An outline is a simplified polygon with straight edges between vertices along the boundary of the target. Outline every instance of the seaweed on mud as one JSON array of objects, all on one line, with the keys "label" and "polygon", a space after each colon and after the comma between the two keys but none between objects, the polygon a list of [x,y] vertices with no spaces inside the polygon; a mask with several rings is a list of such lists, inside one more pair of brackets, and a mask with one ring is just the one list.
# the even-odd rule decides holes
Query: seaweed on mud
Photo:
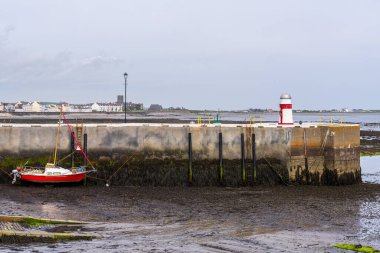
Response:
[{"label": "seaweed on mud", "polygon": [[42,219],[31,217],[24,217],[19,223],[24,226],[31,227],[39,227],[45,225],[50,225],[69,224],[81,224],[79,223],[67,221],[60,221],[56,220]]},{"label": "seaweed on mud", "polygon": [[15,244],[38,243],[53,243],[59,241],[84,240],[91,240],[97,237],[93,235],[88,235],[65,233],[17,233],[10,231],[7,233],[0,233],[0,244]]},{"label": "seaweed on mud", "polygon": [[11,172],[13,170],[17,167],[25,164],[33,166],[44,166],[49,159],[49,156],[43,156],[27,158],[26,157],[10,156],[3,156],[5,157],[0,157],[0,182],[4,183],[9,182],[9,180],[8,176]]},{"label": "seaweed on mud", "polygon": [[16,222],[22,225],[22,226],[31,227],[36,227],[46,225],[50,225],[69,224],[83,224],[83,222],[75,221],[45,219],[41,218],[37,218],[29,216],[5,216],[1,215],[0,218],[0,222]]},{"label": "seaweed on mud", "polygon": [[335,244],[334,247],[345,250],[349,250],[358,252],[371,253],[380,253],[380,251],[368,246],[363,246],[359,244]]},{"label": "seaweed on mud", "polygon": [[380,155],[380,151],[375,151],[361,150],[360,155],[361,157],[368,156],[375,156]]},{"label": "seaweed on mud", "polygon": [[0,158],[0,167],[4,169],[12,169],[16,168],[16,167],[24,164],[27,163],[27,165],[36,166],[43,166],[48,162],[52,160],[52,156],[46,155],[43,155],[39,156],[33,156],[29,157],[17,156],[5,156]]},{"label": "seaweed on mud", "polygon": [[65,227],[76,224],[78,228],[78,224],[83,224],[83,222],[66,220],[58,220],[44,219],[36,218],[28,216],[0,216],[0,222],[5,222],[19,224],[23,227],[28,228],[34,228],[31,230],[25,230],[14,227],[10,229],[0,230],[0,244],[16,244],[35,243],[40,242],[47,243],[51,243],[59,241],[74,240],[90,240],[95,238],[95,235],[84,234],[66,233],[62,232],[58,233],[52,233],[45,230],[47,225],[51,225],[55,228],[57,228],[61,225],[66,225]]},{"label": "seaweed on mud", "polygon": [[46,225],[53,225],[54,228],[59,228],[55,226],[63,225],[67,225],[65,227],[72,225],[76,225],[83,224],[83,222],[66,220],[58,220],[44,219],[27,216],[0,216],[0,222],[8,222],[20,224],[22,227],[29,228],[33,228],[33,230],[14,230],[14,228],[10,229],[0,230],[0,244],[14,244],[40,242],[45,242],[49,243],[58,241],[69,240],[90,240],[95,238],[95,235],[83,234],[68,233],[60,232],[58,233],[45,231]]},{"label": "seaweed on mud", "polygon": [[339,175],[338,176],[337,170],[330,170],[326,168],[325,168],[321,177],[321,184],[324,185],[333,185],[337,186],[342,185],[349,185],[355,183],[360,183],[361,181],[361,175],[360,171],[352,172],[346,172]]},{"label": "seaweed on mud", "polygon": [[257,162],[257,182],[260,184],[281,184],[288,185],[289,183],[289,172],[285,165],[282,164],[280,160],[268,158],[262,158],[264,159],[259,159]]},{"label": "seaweed on mud", "polygon": [[145,153],[141,152],[139,153],[133,153],[122,155],[116,158],[109,155],[98,156],[95,163],[96,164],[97,172],[96,179],[94,180],[90,178],[89,183],[103,184],[106,182],[112,185],[118,185],[122,186],[127,185],[151,185],[155,186],[162,185],[170,186],[179,185],[183,185],[187,183],[187,162],[184,160],[175,159],[179,154],[167,153],[163,159],[157,158],[164,155],[157,152],[149,154],[150,159],[146,159]]}]

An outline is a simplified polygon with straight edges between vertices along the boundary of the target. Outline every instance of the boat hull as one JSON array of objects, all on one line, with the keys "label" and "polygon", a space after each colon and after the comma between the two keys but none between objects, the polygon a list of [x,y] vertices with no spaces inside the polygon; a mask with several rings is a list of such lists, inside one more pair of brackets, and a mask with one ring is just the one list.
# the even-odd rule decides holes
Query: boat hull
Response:
[{"label": "boat hull", "polygon": [[75,183],[80,182],[85,179],[86,172],[81,172],[83,173],[78,173],[67,175],[41,175],[25,174],[21,174],[21,180],[24,181],[36,183]]}]

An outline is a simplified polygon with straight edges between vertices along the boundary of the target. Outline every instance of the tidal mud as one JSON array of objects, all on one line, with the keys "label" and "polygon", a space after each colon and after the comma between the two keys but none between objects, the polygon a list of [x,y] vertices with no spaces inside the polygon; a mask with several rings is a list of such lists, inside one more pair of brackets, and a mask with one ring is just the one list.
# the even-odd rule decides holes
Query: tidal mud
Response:
[{"label": "tidal mud", "polygon": [[[380,185],[368,184],[360,184],[348,186],[333,187],[307,186],[255,186],[237,188],[219,187],[50,187],[35,186],[31,187],[0,185],[0,215],[27,215],[51,219],[76,220],[91,222],[83,225],[83,229],[102,237],[91,241],[85,241],[44,245],[32,245],[35,252],[89,251],[96,252],[123,252],[127,251],[146,252],[152,251],[187,252],[341,252],[333,246],[339,244],[360,244],[380,248]],[[16,249],[12,245],[1,245],[0,250],[11,251]],[[17,246],[17,250],[27,250],[23,245]]]}]

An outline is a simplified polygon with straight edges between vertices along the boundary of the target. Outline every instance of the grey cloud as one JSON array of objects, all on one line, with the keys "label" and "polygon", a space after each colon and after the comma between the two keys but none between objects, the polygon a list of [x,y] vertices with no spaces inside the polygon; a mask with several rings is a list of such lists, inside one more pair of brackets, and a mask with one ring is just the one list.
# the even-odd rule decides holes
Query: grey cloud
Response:
[{"label": "grey cloud", "polygon": [[[376,96],[378,88],[380,55],[380,37],[378,31],[380,27],[380,2],[372,0],[305,1],[301,0],[242,0],[238,1],[224,0],[193,1],[155,0],[135,1],[117,0],[110,2],[98,0],[75,0],[55,1],[37,0],[35,1],[6,1],[1,10],[0,24],[14,24],[15,29],[11,26],[0,26],[0,77],[1,99],[14,100],[31,98],[39,100],[51,100],[55,98],[72,102],[81,101],[85,98],[92,101],[108,101],[124,91],[122,74],[127,71],[129,75],[128,97],[145,104],[160,103],[166,106],[183,106],[191,108],[207,108],[240,109],[254,107],[277,107],[278,97],[284,91],[292,93],[296,107],[303,108],[361,107],[368,108],[379,108]],[[364,96],[357,96],[359,89],[371,91]],[[53,88],[57,93],[49,92]],[[323,97],[323,105],[319,104]]]},{"label": "grey cloud", "polygon": [[120,63],[121,61],[121,60],[115,57],[111,57],[103,56],[97,55],[99,56],[95,56],[83,59],[82,61],[81,59],[81,65],[84,66],[102,66],[108,64]]},{"label": "grey cloud", "polygon": [[15,29],[15,27],[10,25],[8,26],[7,26],[2,29],[0,29],[0,45],[3,45],[7,43],[5,42],[7,42],[10,35]]},{"label": "grey cloud", "polygon": [[7,54],[8,57],[1,60],[0,66],[6,67],[1,71],[2,81],[9,80],[16,84],[25,83],[24,79],[28,82],[46,82],[47,80],[62,79],[80,79],[82,75],[89,72],[93,75],[105,68],[119,64],[122,61],[115,57],[105,56],[94,56],[81,58],[69,52],[62,52],[52,56],[41,54],[37,54],[29,55],[20,51],[14,52],[9,51],[2,54]]}]

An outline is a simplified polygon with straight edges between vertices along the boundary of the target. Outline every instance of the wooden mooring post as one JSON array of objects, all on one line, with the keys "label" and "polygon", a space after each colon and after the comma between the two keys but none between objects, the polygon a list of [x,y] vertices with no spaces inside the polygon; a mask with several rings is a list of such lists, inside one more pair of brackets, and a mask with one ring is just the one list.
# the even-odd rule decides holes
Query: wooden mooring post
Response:
[{"label": "wooden mooring post", "polygon": [[245,184],[246,184],[246,172],[245,155],[245,146],[244,133],[242,133],[241,136],[241,171],[242,183]]},{"label": "wooden mooring post", "polygon": [[191,185],[193,181],[193,177],[192,164],[192,158],[193,160],[192,153],[192,133],[188,133],[188,155],[189,159],[188,168],[188,181],[189,185]]},{"label": "wooden mooring post", "polygon": [[223,182],[223,139],[222,132],[220,132],[219,135],[219,181],[221,185]]},{"label": "wooden mooring post", "polygon": [[256,172],[257,174],[256,169],[256,141],[255,134],[252,134],[252,155],[253,171],[253,182],[256,183]]},{"label": "wooden mooring post", "polygon": [[[84,133],[83,140],[83,150],[87,157],[87,133]],[[87,170],[86,166],[87,168],[87,160],[85,156],[84,159],[84,166],[83,170],[85,171]],[[86,185],[87,181],[86,176],[84,178],[84,185]]]},{"label": "wooden mooring post", "polygon": [[75,143],[74,138],[72,135],[70,135],[71,139],[70,139],[71,155],[71,165],[72,169],[74,167],[75,151],[75,145],[76,147]]}]

